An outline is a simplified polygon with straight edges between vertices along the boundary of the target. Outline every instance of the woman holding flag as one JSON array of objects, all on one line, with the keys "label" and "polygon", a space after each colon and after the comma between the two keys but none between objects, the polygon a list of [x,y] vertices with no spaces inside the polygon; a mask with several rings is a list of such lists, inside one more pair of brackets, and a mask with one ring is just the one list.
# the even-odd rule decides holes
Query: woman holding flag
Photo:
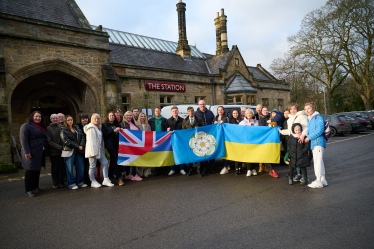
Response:
[{"label": "woman holding flag", "polygon": [[[145,113],[143,112],[141,112],[137,121],[136,122],[137,127],[142,131],[151,131],[151,128],[149,124]],[[138,173],[140,177],[144,177],[143,176],[147,178],[151,173],[151,167],[138,167]]]},{"label": "woman holding flag", "polygon": [[[252,109],[248,108],[245,112],[245,116],[243,120],[243,121],[240,122],[239,125],[250,126],[258,126],[258,120],[255,119],[255,115]],[[253,163],[246,163],[247,167],[247,175],[245,176],[257,175],[256,169],[253,167]],[[240,173],[240,169],[238,169],[238,162],[235,162],[236,171],[239,171]]]},{"label": "woman holding flag", "polygon": [[[268,124],[267,122],[270,118],[269,111],[267,107],[262,107],[262,108],[259,121],[259,126],[268,126]],[[265,173],[267,171],[266,168],[267,168],[266,166],[268,166],[269,175],[270,175],[273,177],[278,178],[279,176],[275,171],[273,168],[272,164],[268,163],[270,164],[265,164]],[[260,163],[260,167],[259,172],[262,172],[263,168],[262,163]]]},{"label": "woman holding flag", "polygon": [[[136,124],[131,111],[127,111],[124,115],[123,120],[125,128],[126,129],[135,130],[139,130],[139,128]],[[128,179],[134,181],[142,181],[142,179],[137,173],[137,168],[134,166],[126,166],[126,174],[125,179]],[[130,172],[131,170],[131,174]]]}]

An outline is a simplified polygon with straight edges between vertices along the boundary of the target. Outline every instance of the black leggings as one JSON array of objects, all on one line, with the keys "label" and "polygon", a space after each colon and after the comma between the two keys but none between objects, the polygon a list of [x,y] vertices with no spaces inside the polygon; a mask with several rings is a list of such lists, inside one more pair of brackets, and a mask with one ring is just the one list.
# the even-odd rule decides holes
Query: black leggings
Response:
[{"label": "black leggings", "polygon": [[[253,163],[245,163],[247,168],[247,170],[252,170],[257,166]],[[242,165],[242,162],[235,162],[235,169],[237,170],[241,168],[243,167],[239,167]]]},{"label": "black leggings", "polygon": [[26,170],[25,173],[25,188],[26,192],[28,192],[36,189],[39,188],[39,184],[40,170],[38,171]]},{"label": "black leggings", "polygon": [[125,169],[126,175],[129,175],[130,173],[131,170],[131,173],[134,177],[137,173],[136,171],[136,167],[134,166],[125,166]]},{"label": "black leggings", "polygon": [[[289,167],[289,176],[293,178],[294,178],[294,174],[295,168],[294,168],[290,166]],[[304,178],[305,179],[307,179],[307,171],[305,167],[299,169],[303,170],[302,171]]]}]

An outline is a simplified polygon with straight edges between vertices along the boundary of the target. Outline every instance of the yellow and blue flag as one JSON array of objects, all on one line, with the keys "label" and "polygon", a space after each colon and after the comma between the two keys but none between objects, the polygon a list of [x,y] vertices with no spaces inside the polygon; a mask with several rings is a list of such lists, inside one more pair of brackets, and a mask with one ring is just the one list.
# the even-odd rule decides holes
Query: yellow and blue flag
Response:
[{"label": "yellow and blue flag", "polygon": [[175,130],[172,136],[172,143],[174,158],[176,165],[198,162],[220,158],[226,156],[225,147],[223,129],[222,125],[209,125],[207,126],[199,127],[195,129]]},{"label": "yellow and blue flag", "polygon": [[273,163],[280,163],[280,137],[277,128],[273,128],[265,126],[245,126],[230,124],[222,124],[224,129],[224,135],[226,151],[226,157],[222,158],[224,159],[242,162]]},{"label": "yellow and blue flag", "polygon": [[121,129],[119,135],[119,142],[118,163],[119,165],[130,166],[152,167],[169,166],[174,165],[174,161],[172,148],[171,143],[171,132],[140,131],[137,130]]}]

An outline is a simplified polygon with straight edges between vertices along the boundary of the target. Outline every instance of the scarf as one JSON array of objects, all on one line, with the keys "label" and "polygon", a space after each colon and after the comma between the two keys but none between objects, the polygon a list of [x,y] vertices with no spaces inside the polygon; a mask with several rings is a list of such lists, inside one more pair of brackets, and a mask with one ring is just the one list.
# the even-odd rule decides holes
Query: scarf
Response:
[{"label": "scarf", "polygon": [[121,122],[121,118],[116,118],[119,124]]},{"label": "scarf", "polygon": [[292,134],[293,136],[298,139],[299,138],[301,138],[299,137],[303,134],[301,133],[297,134],[293,133]]},{"label": "scarf", "polygon": [[45,133],[45,129],[42,127],[40,123],[35,123],[33,120],[32,123],[37,126],[37,128],[38,128],[42,131],[43,135]]}]

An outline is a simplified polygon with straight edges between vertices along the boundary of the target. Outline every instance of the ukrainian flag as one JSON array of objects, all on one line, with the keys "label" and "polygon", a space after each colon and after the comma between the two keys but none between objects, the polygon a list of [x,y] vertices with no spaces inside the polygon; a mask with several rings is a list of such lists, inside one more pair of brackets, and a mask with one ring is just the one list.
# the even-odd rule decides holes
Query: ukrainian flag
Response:
[{"label": "ukrainian flag", "polygon": [[230,124],[222,124],[224,129],[226,155],[223,159],[231,160],[241,162],[266,163],[280,163],[280,137],[277,128],[273,128],[265,126],[245,126]]}]

